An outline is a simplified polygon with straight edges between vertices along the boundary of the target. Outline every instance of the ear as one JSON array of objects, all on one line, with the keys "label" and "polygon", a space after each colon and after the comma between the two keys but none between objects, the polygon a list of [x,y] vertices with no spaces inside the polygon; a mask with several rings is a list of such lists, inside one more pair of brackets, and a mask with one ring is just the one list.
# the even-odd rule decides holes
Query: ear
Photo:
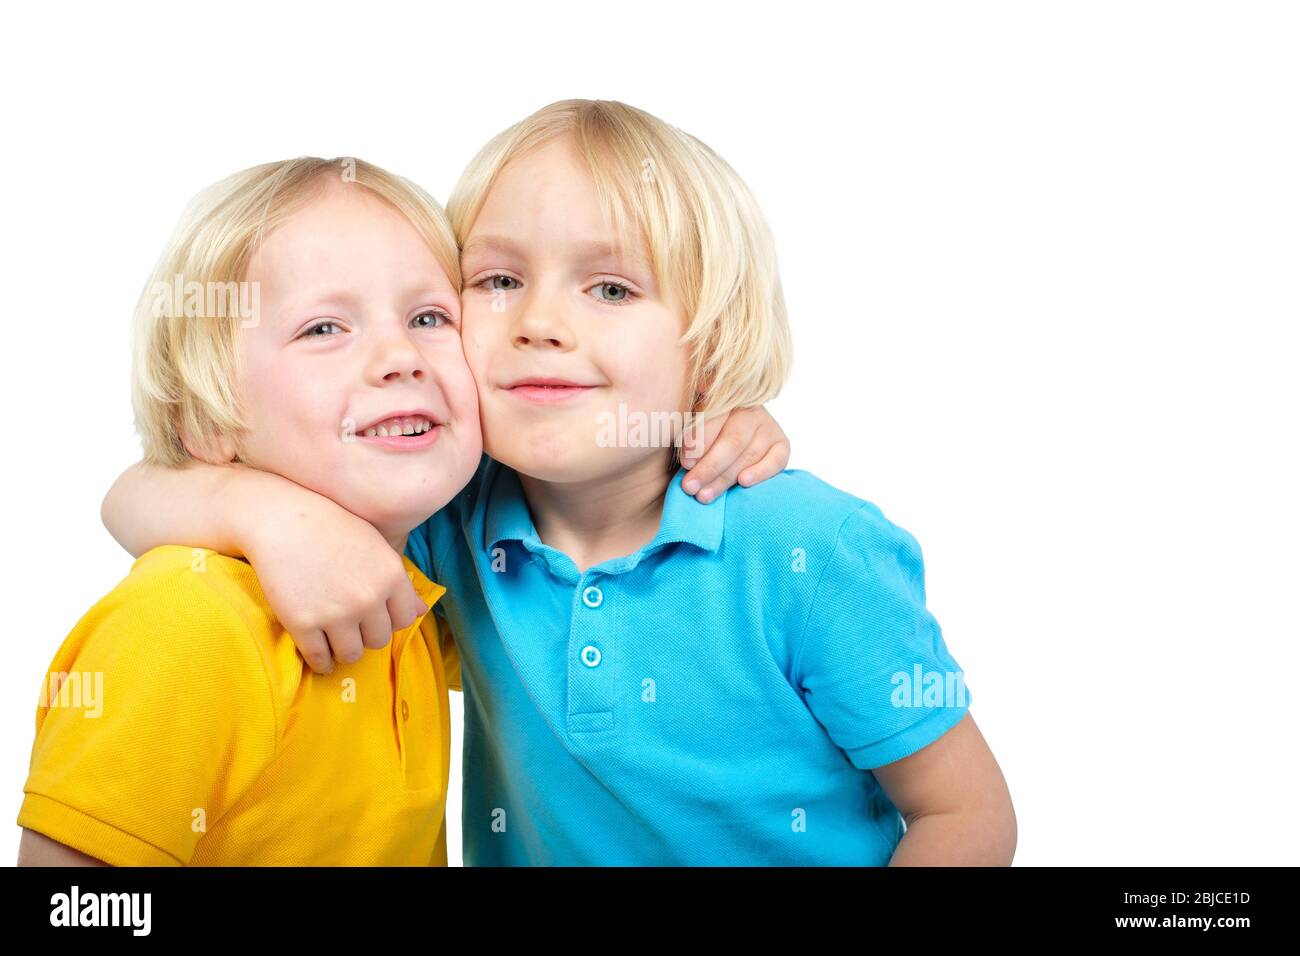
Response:
[{"label": "ear", "polygon": [[188,453],[197,460],[216,465],[226,464],[238,460],[236,445],[228,435],[218,434],[202,438],[196,438],[188,433],[185,429],[181,429],[180,436],[183,445]]}]

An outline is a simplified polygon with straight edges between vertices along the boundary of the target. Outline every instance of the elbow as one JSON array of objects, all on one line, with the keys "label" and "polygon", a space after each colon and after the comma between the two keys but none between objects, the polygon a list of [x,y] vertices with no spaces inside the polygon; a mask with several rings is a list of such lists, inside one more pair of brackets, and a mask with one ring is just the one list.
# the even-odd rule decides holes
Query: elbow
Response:
[{"label": "elbow", "polygon": [[1004,800],[999,801],[982,815],[983,842],[987,861],[984,865],[995,866],[1010,866],[1013,861],[1018,841],[1018,822],[1013,805],[1008,794]]},{"label": "elbow", "polygon": [[999,834],[998,855],[1002,862],[997,865],[1010,866],[1013,861],[1018,841],[1018,825],[1013,806],[1008,801],[1005,818],[1001,822]]},{"label": "elbow", "polygon": [[137,548],[138,542],[133,541],[126,523],[121,520],[125,506],[122,499],[126,493],[123,487],[140,467],[142,463],[136,463],[131,466],[116,479],[102,500],[100,512],[101,523],[118,544],[134,556],[139,557],[141,553]]}]

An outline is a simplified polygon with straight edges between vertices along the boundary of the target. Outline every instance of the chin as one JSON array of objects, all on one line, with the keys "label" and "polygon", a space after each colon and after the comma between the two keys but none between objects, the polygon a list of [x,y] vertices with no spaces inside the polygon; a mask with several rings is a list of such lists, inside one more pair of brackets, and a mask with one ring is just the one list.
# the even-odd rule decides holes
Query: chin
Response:
[{"label": "chin", "polygon": [[490,455],[521,474],[538,480],[557,484],[583,482],[593,482],[614,479],[638,467],[642,460],[640,456],[628,453],[628,449],[615,449],[585,448],[579,453],[571,449],[566,453],[550,453],[535,449],[516,448],[503,449],[499,455],[489,450]]}]

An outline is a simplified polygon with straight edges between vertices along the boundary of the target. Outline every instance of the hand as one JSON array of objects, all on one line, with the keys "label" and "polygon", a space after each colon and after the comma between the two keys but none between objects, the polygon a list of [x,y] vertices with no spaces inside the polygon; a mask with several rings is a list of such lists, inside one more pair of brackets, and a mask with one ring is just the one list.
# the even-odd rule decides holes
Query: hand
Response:
[{"label": "hand", "polygon": [[416,593],[400,556],[373,526],[328,499],[294,485],[296,492],[288,502],[280,494],[262,504],[245,553],[254,568],[270,606],[313,671],[323,674],[333,670],[333,661],[352,664],[367,650],[386,647],[394,631],[407,627],[430,609]]},{"label": "hand", "polygon": [[787,436],[765,407],[735,409],[725,417],[718,415],[700,424],[699,440],[695,448],[682,448],[682,464],[689,469],[682,482],[683,490],[704,504],[713,500],[739,481],[742,486],[749,486],[770,478],[784,470],[789,461],[790,448]]}]

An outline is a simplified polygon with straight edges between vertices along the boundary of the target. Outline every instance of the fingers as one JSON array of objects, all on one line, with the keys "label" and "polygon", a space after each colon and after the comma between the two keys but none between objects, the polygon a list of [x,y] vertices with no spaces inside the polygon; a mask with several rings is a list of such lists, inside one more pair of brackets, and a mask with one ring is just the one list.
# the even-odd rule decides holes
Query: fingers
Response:
[{"label": "fingers", "polygon": [[388,645],[394,632],[408,627],[431,610],[415,590],[405,571],[401,571],[381,599],[365,597],[362,590],[351,595],[346,605],[335,605],[331,611],[332,619],[326,621],[298,618],[292,624],[284,622],[299,652],[313,672],[324,675],[333,671],[335,663],[350,664],[360,660],[366,650],[382,649]]},{"label": "fingers", "polygon": [[737,482],[737,478],[741,471],[757,466],[764,455],[761,449],[751,446],[744,449],[716,476],[706,484],[704,484],[696,495],[697,500],[706,504],[723,494],[729,488]]},{"label": "fingers", "polygon": [[333,661],[331,649],[324,632],[318,629],[313,631],[309,631],[302,635],[289,631],[299,653],[308,664],[313,672],[324,675],[330,673],[333,669]]},{"label": "fingers", "polygon": [[348,622],[325,630],[326,636],[333,654],[334,660],[341,664],[350,664],[360,660],[365,650],[359,623]]},{"label": "fingers", "polygon": [[393,632],[398,629],[393,625],[387,603],[378,606],[366,613],[361,622],[360,626],[361,638],[364,648],[372,650],[384,648],[390,642]]},{"label": "fingers", "polygon": [[728,424],[735,428],[730,415],[715,414],[699,419],[684,435],[678,459],[684,468],[691,469],[697,465],[705,452],[711,449],[719,435]]},{"label": "fingers", "polygon": [[430,606],[424,603],[408,578],[403,574],[402,580],[396,591],[397,598],[390,597],[389,602],[390,607],[395,607],[400,613],[391,615],[395,630],[407,627],[430,611]]},{"label": "fingers", "polygon": [[[735,473],[741,468],[754,462],[747,460],[737,464],[742,455],[742,451],[750,445],[756,426],[737,426],[730,428],[715,441],[701,459],[683,478],[683,490],[690,494],[695,494],[698,500],[707,501],[735,483]],[[708,489],[713,490],[710,498],[699,497]]]},{"label": "fingers", "polygon": [[789,461],[789,446],[787,442],[781,441],[772,446],[758,462],[744,467],[737,475],[737,483],[747,487],[764,481],[778,474],[784,470]]}]

